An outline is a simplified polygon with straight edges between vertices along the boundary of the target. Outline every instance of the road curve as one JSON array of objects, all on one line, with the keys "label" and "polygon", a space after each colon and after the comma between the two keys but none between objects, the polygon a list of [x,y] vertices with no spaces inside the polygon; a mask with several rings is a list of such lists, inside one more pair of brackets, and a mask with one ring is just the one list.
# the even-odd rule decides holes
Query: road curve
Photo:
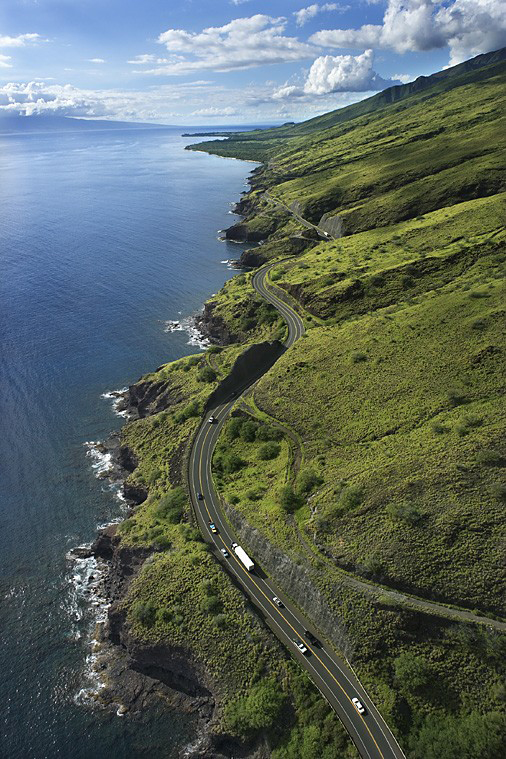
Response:
[{"label": "road curve", "polygon": [[[224,424],[239,395],[235,396],[209,410],[196,435],[189,458],[189,484],[191,497],[199,528],[207,542],[212,545],[216,556],[225,563],[247,596],[259,611],[271,629],[306,670],[314,683],[335,711],[351,737],[362,759],[403,759],[404,755],[384,720],[347,664],[325,643],[320,646],[311,645],[304,637],[304,630],[315,632],[314,627],[265,573],[257,565],[253,573],[249,573],[231,550],[231,543],[237,540],[221,511],[219,498],[213,485],[211,466],[213,452]],[[287,348],[304,334],[304,325],[299,315],[276,295],[266,283],[267,272],[275,264],[271,264],[258,270],[252,277],[252,284],[259,294],[278,309],[288,325],[288,338],[285,344]],[[295,647],[293,639],[303,640],[310,654],[304,657]],[[358,697],[367,710],[364,715],[359,714],[352,702],[352,697]],[[283,608],[279,608],[272,600],[275,595],[283,601]],[[208,525],[212,520],[219,532],[212,534]],[[243,392],[257,380],[256,376],[239,392]],[[225,559],[221,552],[223,547],[231,554]],[[217,422],[210,425],[207,420],[212,414]],[[197,499],[197,493],[203,493],[203,500]]]}]

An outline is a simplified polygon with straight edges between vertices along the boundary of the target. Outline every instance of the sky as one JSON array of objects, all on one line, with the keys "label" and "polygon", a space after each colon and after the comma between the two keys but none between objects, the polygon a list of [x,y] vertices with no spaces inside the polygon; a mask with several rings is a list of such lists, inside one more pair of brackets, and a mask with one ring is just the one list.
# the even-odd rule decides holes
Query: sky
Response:
[{"label": "sky", "polygon": [[183,125],[219,125],[264,124],[303,120],[352,103],[394,84],[405,83],[483,53],[506,46],[506,0],[348,0],[313,3],[296,0],[0,0],[0,114],[57,115]]}]

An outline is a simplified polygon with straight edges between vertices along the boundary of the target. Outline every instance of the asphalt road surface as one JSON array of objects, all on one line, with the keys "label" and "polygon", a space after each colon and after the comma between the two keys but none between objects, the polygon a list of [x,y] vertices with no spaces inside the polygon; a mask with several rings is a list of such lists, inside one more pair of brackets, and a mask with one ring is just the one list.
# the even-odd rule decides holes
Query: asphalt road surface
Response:
[{"label": "asphalt road surface", "polygon": [[[275,578],[268,577],[256,563],[253,573],[248,572],[231,548],[231,543],[241,541],[233,533],[222,513],[220,502],[212,481],[211,468],[212,455],[222,428],[239,396],[257,380],[258,376],[252,377],[248,385],[237,389],[233,397],[209,411],[196,436],[189,459],[189,487],[199,527],[206,540],[214,546],[215,555],[223,562],[274,633],[306,670],[314,683],[335,711],[364,759],[400,759],[404,756],[388,726],[347,664],[323,641],[318,645],[311,644],[304,635],[305,630],[312,632],[316,638],[320,637],[312,624],[275,584]],[[299,315],[270,289],[265,280],[269,265],[254,273],[252,283],[257,292],[277,308],[288,324],[289,334],[285,346],[290,347],[304,332],[304,325]],[[356,696],[366,709],[365,714],[359,714],[352,701]],[[307,648],[307,655],[301,654],[293,640],[302,641]],[[272,600],[275,595],[284,603],[281,608]],[[218,533],[212,533],[209,525],[212,521],[215,525]],[[223,556],[220,549],[227,549],[228,559]],[[215,416],[216,423],[210,424],[207,419]],[[198,492],[203,495],[202,501],[197,498]]]}]

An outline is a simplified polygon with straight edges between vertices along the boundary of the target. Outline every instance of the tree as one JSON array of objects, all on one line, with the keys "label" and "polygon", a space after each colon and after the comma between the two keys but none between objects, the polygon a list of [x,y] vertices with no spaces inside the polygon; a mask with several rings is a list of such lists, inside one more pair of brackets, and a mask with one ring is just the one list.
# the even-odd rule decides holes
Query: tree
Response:
[{"label": "tree", "polygon": [[503,755],[505,722],[504,716],[493,712],[482,714],[474,712],[466,715],[430,715],[423,723],[418,733],[411,738],[413,759],[478,759],[495,759]]},{"label": "tree", "polygon": [[247,696],[231,702],[226,709],[225,718],[228,728],[236,734],[244,736],[254,731],[267,729],[273,726],[277,720],[285,701],[285,696],[279,687],[278,683],[272,679],[267,679],[253,686]]},{"label": "tree", "polygon": [[279,455],[281,449],[280,445],[272,441],[266,443],[260,448],[259,452],[259,456],[260,460],[266,461],[271,460],[275,458]]},{"label": "tree", "polygon": [[400,654],[394,661],[394,668],[395,678],[401,690],[411,693],[415,692],[429,682],[431,675],[431,671],[429,666],[425,659],[407,651]]},{"label": "tree", "polygon": [[283,509],[289,513],[292,513],[298,509],[303,503],[303,499],[296,493],[291,485],[287,485],[282,488],[280,496],[280,503]]}]

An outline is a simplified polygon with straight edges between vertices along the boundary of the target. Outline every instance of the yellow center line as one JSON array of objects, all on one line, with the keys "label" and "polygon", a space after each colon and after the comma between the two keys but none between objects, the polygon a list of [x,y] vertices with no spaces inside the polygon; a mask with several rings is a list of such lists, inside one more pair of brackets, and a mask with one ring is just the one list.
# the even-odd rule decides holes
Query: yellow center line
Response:
[{"label": "yellow center line", "polygon": [[[290,629],[298,636],[299,634],[290,622],[258,584],[254,578],[245,568],[233,553],[233,557],[241,570],[246,574],[257,589],[260,594],[265,598],[272,607],[282,618]],[[351,699],[341,684],[310,645],[308,643],[307,647],[338,686],[353,708],[355,708]],[[203,477],[203,460],[202,456],[205,443],[210,432],[208,428],[204,436],[200,453],[199,468],[199,473],[202,487]],[[357,712],[357,714],[362,721],[380,756],[384,759],[384,756],[365,720],[364,716]],[[219,538],[226,549],[226,545],[220,534]],[[211,516],[207,504],[205,504],[210,518]]]}]

